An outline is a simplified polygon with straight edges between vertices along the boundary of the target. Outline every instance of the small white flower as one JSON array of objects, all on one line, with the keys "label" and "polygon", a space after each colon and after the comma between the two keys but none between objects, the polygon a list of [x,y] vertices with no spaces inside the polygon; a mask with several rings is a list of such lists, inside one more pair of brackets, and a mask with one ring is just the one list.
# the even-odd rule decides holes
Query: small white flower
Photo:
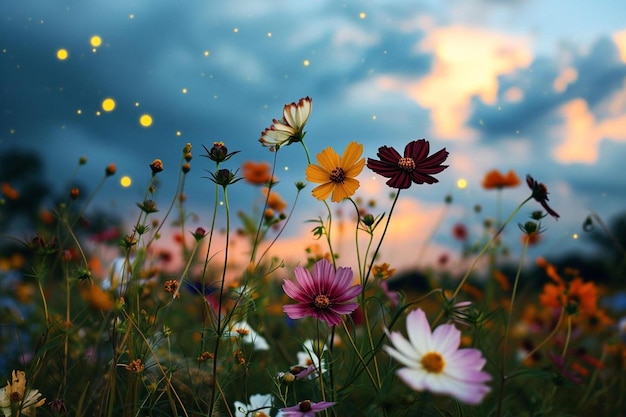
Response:
[{"label": "small white flower", "polygon": [[392,357],[405,366],[397,370],[398,377],[411,388],[417,391],[428,391],[439,394],[450,395],[458,400],[472,405],[479,404],[490,389],[485,383],[491,379],[491,375],[481,370],[486,362],[479,350],[472,348],[459,349],[461,333],[453,324],[443,324],[439,326],[432,332],[425,314],[420,308],[409,313],[406,321],[408,340],[398,332],[390,332],[389,338],[393,345],[383,347]]},{"label": "small white flower", "polygon": [[248,417],[265,416],[269,417],[271,409],[273,397],[271,394],[256,394],[250,396],[248,405],[238,401],[234,401],[235,413],[235,417]]},{"label": "small white flower", "polygon": [[42,406],[45,402],[45,398],[41,398],[42,394],[36,389],[30,389],[26,390],[26,379],[24,371],[16,371],[14,370],[11,375],[11,380],[8,382],[6,387],[0,388],[0,411],[7,417],[12,416],[11,406],[11,402],[21,402],[21,415],[29,416],[35,413],[35,408]]},{"label": "small white flower", "polygon": [[237,337],[241,336],[244,343],[254,344],[254,350],[269,350],[269,345],[266,340],[266,339],[261,336],[253,329],[250,326],[246,321],[239,321],[231,326],[228,336],[233,337]]},{"label": "small white flower", "polygon": [[321,371],[322,374],[327,371],[326,362],[324,358],[320,358],[327,349],[326,345],[323,345],[322,351],[318,357],[317,350],[314,346],[314,341],[311,339],[307,339],[302,345],[303,351],[297,353],[297,358],[298,364],[291,368],[301,369],[301,374],[295,377],[300,378],[306,377],[309,379],[313,379],[318,377]]}]

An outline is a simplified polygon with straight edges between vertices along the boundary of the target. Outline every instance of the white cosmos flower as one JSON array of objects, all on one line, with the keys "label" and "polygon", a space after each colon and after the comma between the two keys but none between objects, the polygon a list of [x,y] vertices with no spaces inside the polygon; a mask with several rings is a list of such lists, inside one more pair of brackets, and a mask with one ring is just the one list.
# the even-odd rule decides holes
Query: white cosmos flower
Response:
[{"label": "white cosmos flower", "polygon": [[[256,394],[250,396],[248,405],[238,401],[234,401],[235,411],[235,417],[269,417],[271,409],[273,397],[271,394]],[[279,412],[276,417],[282,416],[282,412]]]},{"label": "white cosmos flower", "polygon": [[41,398],[42,394],[36,389],[26,389],[26,383],[25,372],[13,370],[11,375],[11,379],[5,387],[0,388],[0,411],[6,417],[12,416],[11,406],[11,402],[21,402],[21,410],[20,415],[24,415],[29,416],[35,414],[35,408],[42,406],[45,402],[45,398]]},{"label": "white cosmos flower", "polygon": [[236,337],[241,336],[244,343],[254,344],[254,350],[269,350],[269,345],[266,340],[266,339],[261,336],[253,329],[250,326],[246,321],[240,321],[233,324],[230,329],[228,336],[232,337]]},{"label": "white cosmos flower", "polygon": [[300,375],[296,374],[297,378],[301,379],[305,377],[309,379],[313,379],[318,377],[321,371],[322,374],[326,372],[327,368],[325,359],[321,357],[327,349],[326,345],[323,345],[319,357],[317,353],[319,349],[314,348],[314,341],[311,339],[307,339],[302,345],[303,351],[297,353],[297,358],[298,364],[291,368],[300,370]]},{"label": "white cosmos flower", "polygon": [[417,391],[425,390],[438,394],[449,395],[464,403],[475,405],[481,402],[490,389],[485,383],[491,379],[490,375],[481,369],[487,363],[478,349],[470,348],[459,349],[461,333],[453,324],[444,324],[439,326],[432,332],[425,314],[420,308],[409,313],[406,321],[408,340],[398,332],[390,332],[389,338],[393,345],[383,347],[392,357],[405,366],[397,370],[398,377],[411,388]]},{"label": "white cosmos flower", "polygon": [[269,147],[274,150],[284,145],[288,145],[302,140],[304,136],[303,129],[307,122],[311,112],[312,106],[312,99],[308,97],[299,99],[298,103],[293,102],[284,106],[283,114],[283,118],[279,120],[274,119],[272,125],[263,131],[259,140],[263,146]]}]

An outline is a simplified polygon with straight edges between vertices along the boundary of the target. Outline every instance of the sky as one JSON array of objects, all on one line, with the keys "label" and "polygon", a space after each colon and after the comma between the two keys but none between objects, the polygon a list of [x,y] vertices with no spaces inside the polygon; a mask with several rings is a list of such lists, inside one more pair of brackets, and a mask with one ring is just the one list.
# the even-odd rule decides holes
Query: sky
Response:
[{"label": "sky", "polygon": [[[312,157],[330,145],[341,154],[350,140],[364,144],[364,157],[375,157],[378,147],[385,145],[401,150],[411,139],[428,138],[433,152],[444,147],[449,151],[448,168],[438,176],[439,184],[414,186],[402,193],[381,255],[399,268],[430,263],[442,252],[460,248],[449,232],[456,222],[471,223],[473,232],[480,233],[480,217],[497,215],[497,193],[481,189],[482,178],[489,169],[514,170],[522,180],[528,173],[548,187],[551,206],[562,216],[558,221],[544,218],[545,239],[530,255],[551,254],[588,248],[580,225],[591,211],[608,220],[623,211],[626,181],[620,173],[626,154],[626,11],[614,0],[423,0],[364,1],[162,0],[53,1],[26,0],[0,2],[0,153],[17,148],[41,153],[53,187],[65,187],[82,155],[89,161],[80,171],[80,180],[95,188],[107,163],[117,164],[116,178],[107,182],[93,203],[126,216],[137,215],[134,203],[142,200],[149,175],[148,163],[159,157],[165,164],[157,204],[166,205],[175,186],[182,147],[191,142],[194,156],[185,189],[190,209],[198,214],[198,225],[208,225],[213,201],[213,184],[206,179],[209,161],[199,156],[216,141],[224,141],[229,149],[242,151],[229,161],[233,169],[248,160],[273,162],[275,155],[257,143],[261,132],[282,114],[283,105],[309,95],[314,102],[305,140]],[[280,254],[298,254],[293,245],[305,246],[311,242],[309,219],[325,214],[325,206],[310,196],[310,184],[276,251]],[[289,146],[277,154],[278,191],[292,205],[296,181],[303,180],[306,160],[301,146]],[[378,202],[376,210],[388,212],[390,200],[383,179],[364,169],[357,197]],[[530,194],[524,184],[502,193],[501,216],[505,216]],[[241,191],[232,193],[231,207],[259,204],[253,186],[241,185]],[[512,246],[520,240],[516,225],[540,206],[533,202],[524,207],[507,232]],[[116,181],[127,175],[134,181],[126,189]],[[102,108],[106,98],[115,100],[113,111]],[[346,236],[337,246],[350,247],[351,232]],[[143,114],[152,117],[150,126],[140,124]],[[472,210],[477,203],[484,208],[479,217]],[[349,214],[351,205],[332,206]],[[442,203],[447,195],[454,197],[452,206]],[[345,249],[346,259],[355,256]]]}]

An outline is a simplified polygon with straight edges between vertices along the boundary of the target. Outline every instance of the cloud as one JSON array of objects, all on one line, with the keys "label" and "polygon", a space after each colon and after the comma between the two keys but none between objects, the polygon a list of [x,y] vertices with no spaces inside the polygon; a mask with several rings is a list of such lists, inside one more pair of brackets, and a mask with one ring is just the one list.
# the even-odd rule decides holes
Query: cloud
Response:
[{"label": "cloud", "polygon": [[[557,128],[556,136],[563,138],[562,142],[554,149],[554,158],[561,163],[567,163],[580,162],[588,164],[594,164],[598,162],[599,150],[599,144],[604,139],[626,142],[626,114],[621,114],[598,120],[590,110],[586,101],[582,99],[575,99],[563,105],[561,109],[561,114],[564,120],[564,124]],[[626,80],[623,90],[614,97],[613,103],[623,103],[626,95]]]},{"label": "cloud", "polygon": [[452,139],[466,138],[474,136],[466,127],[466,122],[471,113],[472,98],[476,96],[486,103],[492,103],[496,101],[499,85],[497,77],[528,65],[532,58],[528,39],[482,29],[464,26],[448,26],[432,30],[420,44],[420,51],[425,51],[433,54],[431,73],[419,80],[411,79],[400,79],[390,87],[407,93],[417,102],[431,111],[432,134],[441,138]]}]

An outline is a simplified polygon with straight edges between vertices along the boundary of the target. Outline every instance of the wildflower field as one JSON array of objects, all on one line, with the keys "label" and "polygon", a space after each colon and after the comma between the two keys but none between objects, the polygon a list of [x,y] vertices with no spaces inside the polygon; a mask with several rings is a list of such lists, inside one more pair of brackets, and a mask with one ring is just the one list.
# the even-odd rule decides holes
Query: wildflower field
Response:
[{"label": "wildflower field", "polygon": [[[621,237],[596,212],[581,220],[581,232],[598,233],[609,245],[601,276],[587,276],[585,271],[544,258],[528,259],[527,248],[538,244],[565,209],[549,198],[549,185],[529,173],[521,178],[514,172],[486,171],[482,187],[499,195],[514,187],[523,187],[528,194],[511,213],[482,218],[480,237],[470,236],[475,225],[457,223],[451,233],[462,244],[460,268],[447,268],[445,257],[419,270],[399,271],[384,256],[400,249],[385,235],[394,221],[394,210],[409,188],[425,193],[441,184],[438,176],[447,168],[448,150],[426,139],[408,139],[403,150],[381,144],[376,155],[363,155],[363,144],[351,141],[344,150],[305,138],[307,121],[314,115],[311,97],[284,105],[283,113],[243,149],[235,149],[226,141],[184,144],[178,166],[165,166],[160,159],[145,161],[145,198],[134,205],[135,218],[126,222],[108,218],[90,204],[105,182],[116,175],[115,163],[102,168],[102,180],[93,191],[71,186],[62,200],[34,210],[32,227],[1,236],[0,245],[0,357],[0,409],[5,416],[340,416],[617,416],[626,415],[626,338],[618,307],[604,299],[624,290],[625,254]],[[310,220],[310,248],[290,257],[273,250],[296,211],[320,211],[325,215]],[[198,220],[203,226],[190,225],[184,181],[190,175],[204,176],[210,205]],[[2,177],[0,224],[27,210],[20,188]],[[309,164],[300,168],[303,181],[292,184],[281,182],[275,168],[286,150],[304,153]],[[361,176],[368,171],[385,182],[391,197],[388,202],[366,202],[359,196]],[[262,206],[231,207],[230,198],[243,183],[255,185]],[[339,206],[354,238],[353,258],[336,246]],[[158,193],[161,176],[177,176],[178,187],[171,197]],[[503,232],[523,241],[521,252],[510,254]],[[319,207],[298,205],[301,192],[314,195]],[[159,246],[168,233],[177,241],[176,254]],[[281,194],[295,187],[296,197],[288,202]],[[77,162],[76,176],[89,161],[88,155]],[[254,157],[266,151],[273,164]],[[483,207],[476,205],[476,218],[481,218]],[[450,196],[444,204],[456,204]]]}]

